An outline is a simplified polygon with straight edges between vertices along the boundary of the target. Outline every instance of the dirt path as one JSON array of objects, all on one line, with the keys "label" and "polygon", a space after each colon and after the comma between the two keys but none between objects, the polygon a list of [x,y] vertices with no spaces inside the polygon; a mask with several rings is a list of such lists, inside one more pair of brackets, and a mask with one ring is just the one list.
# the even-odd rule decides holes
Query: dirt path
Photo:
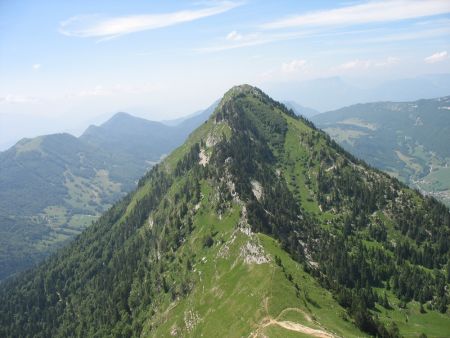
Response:
[{"label": "dirt path", "polygon": [[[325,338],[334,338],[338,337],[331,333],[321,329],[316,329],[297,323],[289,321],[282,321],[278,320],[282,315],[284,313],[288,311],[296,311],[303,314],[308,322],[313,322],[312,318],[306,313],[302,310],[297,308],[286,308],[278,315],[277,319],[267,316],[262,320],[257,329],[250,336],[250,338],[255,338],[260,337],[261,330],[265,329],[264,328],[272,325],[276,325],[283,328],[288,330],[306,334],[312,337]],[[266,298],[264,301],[264,306],[267,310],[267,303],[268,299]]]},{"label": "dirt path", "polygon": [[307,326],[289,321],[280,321],[272,319],[270,319],[265,323],[263,324],[262,328],[272,325],[277,325],[283,328],[288,330],[302,333],[307,334],[313,337],[324,338],[333,338],[337,337],[330,333],[323,330],[314,329]]},{"label": "dirt path", "polygon": [[302,314],[308,322],[313,322],[313,321],[310,315],[304,311],[298,308],[284,308],[277,317],[276,320],[280,319],[281,316],[287,312],[292,311],[297,312]]},{"label": "dirt path", "polygon": [[[265,337],[261,331],[265,328],[272,325],[276,325],[285,329],[292,331],[301,333],[306,334],[312,337],[325,338],[336,338],[339,337],[327,331],[324,329],[316,329],[297,323],[289,321],[282,321],[278,320],[282,317],[282,315],[289,311],[294,311],[302,314],[308,322],[317,324],[309,314],[299,308],[286,308],[281,311],[275,319],[270,316],[269,311],[269,296],[263,299],[263,309],[266,315],[259,324],[256,330],[252,332],[248,337],[251,338]],[[272,276],[273,279],[273,273]]]}]

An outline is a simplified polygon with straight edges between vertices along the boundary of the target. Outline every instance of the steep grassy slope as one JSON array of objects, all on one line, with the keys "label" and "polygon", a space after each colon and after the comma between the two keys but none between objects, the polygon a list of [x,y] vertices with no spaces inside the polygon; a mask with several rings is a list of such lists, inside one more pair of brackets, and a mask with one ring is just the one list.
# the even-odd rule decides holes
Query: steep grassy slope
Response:
[{"label": "steep grassy slope", "polygon": [[450,215],[445,207],[432,199],[424,198],[388,176],[372,169],[345,152],[324,134],[257,89],[249,86],[238,86],[227,92],[209,121],[198,128],[186,142],[140,180],[137,190],[115,205],[70,245],[49,259],[36,269],[2,285],[0,291],[0,336],[99,336],[268,337],[359,337],[371,335],[386,337],[418,337],[421,332],[431,337],[445,336],[450,322],[447,306],[449,271],[448,267]]},{"label": "steep grassy slope", "polygon": [[347,150],[371,164],[391,174],[414,187],[434,196],[450,206],[450,199],[450,150],[448,146],[450,142],[450,96],[436,99],[400,103],[388,102],[380,102],[354,105],[330,112],[314,116],[313,122],[330,134],[333,138]]},{"label": "steep grassy slope", "polygon": [[[205,202],[214,198],[211,188],[205,187],[202,191],[203,197],[198,210],[198,222],[188,242],[184,244],[180,251],[194,251],[198,256],[198,261],[193,266],[193,278],[195,287],[185,299],[167,302],[161,309],[167,308],[154,316],[144,327],[143,334],[157,337],[184,336],[209,336],[213,335],[233,337],[248,336],[260,337],[272,330],[278,331],[280,336],[288,334],[313,332],[328,335],[336,334],[347,337],[365,335],[341,318],[346,317],[344,309],[337,304],[330,293],[322,289],[313,278],[309,275],[281,249],[275,240],[265,235],[253,233],[245,218],[245,210],[239,202],[234,202],[228,212],[219,219],[216,212]],[[203,238],[215,233],[211,247],[205,246]],[[277,265],[275,257],[280,257],[282,266]],[[295,323],[292,329],[285,328],[291,323]]]}]

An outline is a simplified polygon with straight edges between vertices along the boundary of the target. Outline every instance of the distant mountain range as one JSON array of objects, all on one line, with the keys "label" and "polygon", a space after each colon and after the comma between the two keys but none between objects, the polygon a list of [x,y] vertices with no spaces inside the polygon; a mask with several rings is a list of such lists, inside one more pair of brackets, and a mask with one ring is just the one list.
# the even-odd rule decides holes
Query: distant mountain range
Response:
[{"label": "distant mountain range", "polygon": [[289,100],[293,99],[298,102],[323,112],[337,109],[346,106],[364,102],[389,101],[412,101],[420,99],[427,99],[444,96],[450,94],[450,74],[438,74],[436,75],[426,75],[409,78],[387,81],[378,84],[373,86],[369,86],[364,82],[359,83],[355,80],[350,80],[340,77],[333,77],[300,82],[274,83],[266,85],[267,89],[273,95],[283,100]]},{"label": "distant mountain range", "polygon": [[354,105],[314,116],[312,120],[317,126],[323,129],[348,151],[372,165],[385,171],[427,194],[431,194],[450,206],[450,96],[433,99],[426,99],[410,102],[379,102]]},{"label": "distant mountain range", "polygon": [[138,179],[165,155],[181,144],[191,132],[210,116],[212,107],[172,126],[135,117],[125,113],[118,113],[100,126],[91,126],[78,138],[68,134],[56,134],[21,140],[8,150],[0,153],[0,279],[34,264],[56,248],[79,233],[114,202],[134,188]]}]

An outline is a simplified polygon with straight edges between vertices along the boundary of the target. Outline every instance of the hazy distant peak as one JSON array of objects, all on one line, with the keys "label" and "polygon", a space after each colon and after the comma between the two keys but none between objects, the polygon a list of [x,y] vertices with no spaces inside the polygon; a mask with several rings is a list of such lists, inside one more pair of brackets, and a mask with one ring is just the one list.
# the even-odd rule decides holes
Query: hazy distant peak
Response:
[{"label": "hazy distant peak", "polygon": [[23,138],[16,143],[13,147],[13,148],[22,147],[27,147],[31,145],[32,144],[36,145],[38,144],[42,144],[43,141],[52,143],[56,141],[56,142],[60,142],[73,141],[78,139],[74,136],[68,133],[55,133],[53,134],[43,135],[31,138]]},{"label": "hazy distant peak", "polygon": [[101,127],[109,127],[116,126],[118,127],[123,126],[124,122],[126,124],[134,123],[133,124],[145,123],[146,124],[152,123],[153,124],[159,124],[159,122],[153,121],[148,120],[143,118],[134,116],[128,113],[123,112],[119,112],[114,115],[108,120],[101,125]]},{"label": "hazy distant peak", "polygon": [[123,119],[136,118],[136,117],[126,112],[118,112],[112,116],[108,121],[116,119]]},{"label": "hazy distant peak", "polygon": [[285,101],[282,103],[284,103],[286,107],[293,110],[297,115],[301,115],[308,118],[317,115],[321,113],[317,110],[309,107],[306,107],[294,101]]}]

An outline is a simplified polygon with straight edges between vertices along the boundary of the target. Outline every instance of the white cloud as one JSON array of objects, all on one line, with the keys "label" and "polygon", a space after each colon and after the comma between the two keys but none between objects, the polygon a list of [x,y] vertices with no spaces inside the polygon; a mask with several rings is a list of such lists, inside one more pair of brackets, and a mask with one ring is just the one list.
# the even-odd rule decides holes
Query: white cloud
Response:
[{"label": "white cloud", "polygon": [[111,94],[111,90],[106,88],[105,87],[101,85],[98,85],[93,88],[84,90],[82,90],[75,95],[71,95],[69,96],[89,97],[102,96],[106,96]]},{"label": "white cloud", "polygon": [[301,59],[292,59],[291,61],[285,62],[280,65],[264,71],[258,75],[258,80],[263,82],[272,81],[283,81],[302,78],[303,79],[311,77],[312,74],[314,74],[314,70],[311,64],[307,60]]},{"label": "white cloud", "polygon": [[298,60],[293,60],[289,62],[285,63],[282,64],[281,68],[283,73],[294,73],[299,71],[305,68],[307,61],[302,59],[296,59]]},{"label": "white cloud", "polygon": [[450,27],[440,27],[442,28],[419,30],[413,30],[409,32],[404,32],[396,34],[388,34],[382,35],[372,38],[368,38],[360,39],[359,42],[364,43],[362,42],[369,43],[377,43],[394,42],[401,41],[422,40],[442,36],[446,36],[450,34]]},{"label": "white cloud", "polygon": [[154,92],[161,89],[163,87],[160,85],[147,84],[141,85],[125,85],[117,84],[112,86],[108,86],[98,85],[92,88],[87,89],[74,93],[67,95],[67,97],[93,97],[108,96],[122,94],[142,94]]},{"label": "white cloud", "polygon": [[229,33],[224,37],[220,37],[215,44],[208,46],[194,49],[195,51],[209,53],[268,44],[283,41],[299,39],[316,38],[327,42],[331,37],[335,42],[338,38],[341,46],[347,45],[372,44],[382,44],[388,42],[395,42],[417,40],[424,40],[439,37],[447,37],[450,33],[450,20],[438,19],[429,19],[426,21],[421,21],[405,27],[390,30],[383,27],[370,27],[355,29],[351,28],[335,29],[324,29],[324,27],[311,27],[307,29],[302,28],[290,31],[276,31],[261,30],[244,34],[237,31],[233,31]]},{"label": "white cloud", "polygon": [[370,60],[364,60],[356,59],[342,64],[335,68],[338,70],[348,71],[357,70],[362,70],[367,69],[372,65],[372,61]]},{"label": "white cloud", "polygon": [[450,1],[446,0],[385,0],[381,1],[369,1],[364,3],[328,10],[318,11],[297,15],[266,23],[262,27],[266,29],[277,29],[306,26],[333,26],[340,25],[345,26],[369,23],[395,21],[444,14],[450,12]]},{"label": "white cloud", "polygon": [[8,94],[4,96],[0,96],[0,104],[14,104],[33,103],[37,103],[38,101],[36,98],[22,95],[16,95]]},{"label": "white cloud", "polygon": [[242,40],[243,36],[236,31],[234,31],[230,32],[226,37],[226,40],[233,41],[237,41]]},{"label": "white cloud", "polygon": [[278,41],[282,41],[301,38],[302,37],[310,36],[313,32],[305,31],[300,32],[292,32],[277,34],[263,34],[259,32],[258,33],[240,34],[236,32],[237,36],[233,34],[229,37],[232,32],[227,35],[225,39],[227,41],[222,41],[222,43],[213,46],[195,49],[197,50],[195,51],[208,53],[213,52],[217,52],[234,49],[253,46],[262,45]]},{"label": "white cloud", "polygon": [[395,65],[399,63],[400,59],[396,57],[390,56],[382,60],[378,60],[364,59],[366,60],[356,59],[352,60],[339,65],[336,67],[334,67],[334,70],[341,71],[361,71],[366,70],[370,68],[374,68],[389,67]]},{"label": "white cloud", "polygon": [[33,64],[32,67],[33,70],[36,71],[40,69],[41,68],[41,64]]},{"label": "white cloud", "polygon": [[221,42],[214,45],[201,48],[196,48],[195,51],[209,53],[267,44],[282,41],[299,39],[316,37],[322,39],[332,38],[335,39],[341,39],[342,44],[356,44],[379,43],[418,40],[423,40],[437,37],[448,36],[450,33],[450,28],[445,21],[441,27],[436,20],[432,22],[437,26],[431,29],[417,29],[417,27],[409,27],[393,34],[392,32],[387,33],[382,31],[377,35],[373,35],[374,29],[364,30],[342,30],[344,31],[331,30],[325,31],[320,28],[312,28],[308,30],[275,33],[266,31],[262,31],[248,34],[242,34],[235,31],[229,33],[225,38],[221,38]]},{"label": "white cloud", "polygon": [[433,54],[429,56],[424,59],[425,63],[431,64],[443,61],[447,59],[448,57],[448,52],[446,51],[441,51],[443,52],[438,52]]},{"label": "white cloud", "polygon": [[374,66],[379,67],[385,67],[398,64],[400,61],[400,59],[396,57],[389,56],[384,60],[378,61],[374,63]]},{"label": "white cloud", "polygon": [[67,36],[84,37],[92,37],[105,39],[109,39],[136,32],[161,28],[192,21],[226,12],[240,5],[239,3],[225,1],[218,3],[214,6],[193,10],[186,10],[168,13],[156,14],[144,14],[114,17],[103,17],[98,15],[76,16],[70,18],[60,23],[59,32]]},{"label": "white cloud", "polygon": [[240,48],[260,45],[275,41],[271,39],[258,37],[257,38],[256,34],[254,38],[235,40],[227,40],[233,42],[230,43],[217,44],[213,46],[206,47],[200,48],[195,49],[195,51],[205,53],[217,52],[234,49]]}]

